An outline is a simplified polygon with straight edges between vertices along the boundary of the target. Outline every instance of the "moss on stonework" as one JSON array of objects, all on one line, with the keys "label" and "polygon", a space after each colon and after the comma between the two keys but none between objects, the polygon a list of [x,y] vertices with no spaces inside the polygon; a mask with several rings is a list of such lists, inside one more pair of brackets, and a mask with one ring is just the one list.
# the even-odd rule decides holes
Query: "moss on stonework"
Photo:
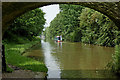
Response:
[{"label": "moss on stonework", "polygon": [[[2,27],[3,25],[2,30],[3,35],[4,33],[4,32],[7,28],[7,27],[11,25],[14,19],[28,11],[29,11],[36,8],[48,5],[55,4],[63,4],[63,2],[54,3],[50,2],[49,3],[41,2],[30,2],[32,3],[24,2],[25,3],[21,2],[4,2],[6,3],[2,3],[2,15],[3,13],[2,18]],[[82,2],[76,2],[78,3],[72,2],[64,2],[64,4],[72,4],[85,6],[96,10],[108,16],[116,25],[117,26],[119,27],[120,23],[119,24],[120,20],[120,9],[119,11],[120,7],[120,2],[114,3],[116,2],[89,2],[91,3],[87,2],[88,3]]]}]

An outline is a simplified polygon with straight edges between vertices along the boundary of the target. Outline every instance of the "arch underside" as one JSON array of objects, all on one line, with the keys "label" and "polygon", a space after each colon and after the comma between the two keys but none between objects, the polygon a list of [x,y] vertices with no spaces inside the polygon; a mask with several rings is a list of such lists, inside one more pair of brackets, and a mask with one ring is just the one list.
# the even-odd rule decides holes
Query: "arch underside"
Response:
[{"label": "arch underside", "polygon": [[110,18],[116,25],[119,29],[120,27],[120,2],[23,2],[25,3],[21,2],[6,2],[2,3],[2,35],[4,32],[10,24],[13,24],[11,23],[15,20],[14,19],[28,11],[32,10],[36,8],[48,5],[55,4],[72,4],[85,6],[91,8],[104,14]]}]

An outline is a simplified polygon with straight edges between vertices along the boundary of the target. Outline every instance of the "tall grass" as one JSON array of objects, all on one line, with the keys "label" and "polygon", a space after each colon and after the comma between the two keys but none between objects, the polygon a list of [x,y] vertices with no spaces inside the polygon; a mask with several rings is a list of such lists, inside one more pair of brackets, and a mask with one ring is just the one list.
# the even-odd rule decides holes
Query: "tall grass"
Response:
[{"label": "tall grass", "polygon": [[44,61],[38,61],[31,58],[27,57],[21,55],[24,51],[30,48],[34,45],[40,42],[40,39],[37,39],[33,41],[29,41],[23,44],[9,43],[5,44],[5,55],[7,64],[9,64],[13,65],[22,69],[36,71],[40,72],[38,71],[47,72],[47,68],[44,63]]}]

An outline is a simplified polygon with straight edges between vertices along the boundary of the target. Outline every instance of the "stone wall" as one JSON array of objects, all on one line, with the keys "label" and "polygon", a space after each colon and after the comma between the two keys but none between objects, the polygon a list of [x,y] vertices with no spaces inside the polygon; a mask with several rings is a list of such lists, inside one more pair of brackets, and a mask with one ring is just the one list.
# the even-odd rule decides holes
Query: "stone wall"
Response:
[{"label": "stone wall", "polygon": [[110,18],[116,25],[116,26],[120,27],[120,2],[3,2],[2,5],[2,32],[4,35],[4,32],[7,28],[14,20],[14,19],[28,11],[29,11],[36,8],[48,5],[55,4],[72,4],[85,6],[96,10],[104,14]]}]

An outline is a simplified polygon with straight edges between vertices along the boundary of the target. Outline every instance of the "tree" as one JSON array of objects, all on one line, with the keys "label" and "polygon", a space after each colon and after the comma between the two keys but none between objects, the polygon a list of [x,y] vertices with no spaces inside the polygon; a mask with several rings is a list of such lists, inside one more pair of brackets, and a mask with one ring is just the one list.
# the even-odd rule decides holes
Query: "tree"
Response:
[{"label": "tree", "polygon": [[55,17],[53,21],[51,21],[49,28],[47,30],[50,38],[54,39],[54,37],[58,35],[62,35],[64,40],[66,41],[81,42],[85,43],[94,44],[105,46],[115,46],[115,44],[119,44],[120,43],[120,39],[119,36],[120,32],[119,32],[117,27],[115,25],[108,17],[104,15],[99,12],[89,8],[80,6],[81,5],[72,5],[64,4],[60,4],[60,13]]},{"label": "tree", "polygon": [[[54,19],[53,22],[52,20],[49,27],[50,33],[51,34],[50,37],[53,38],[58,35],[62,35],[62,36],[64,40],[73,41],[80,41],[75,38],[77,37],[74,37],[75,35],[78,36],[75,34],[80,33],[75,31],[75,30],[79,25],[79,21],[78,17],[80,16],[81,11],[83,7],[78,5],[74,5],[60,4],[60,13],[58,14],[57,15]],[[77,31],[79,31],[78,29]]]},{"label": "tree", "polygon": [[42,30],[43,30],[44,26],[46,20],[44,18],[44,14],[45,14],[41,9],[37,8],[37,9],[30,11],[26,13],[14,20],[14,22],[11,26],[11,28],[10,26],[6,32],[5,31],[4,39],[6,39],[10,41],[17,41],[17,38],[20,37],[24,37],[30,40],[32,40],[33,37],[41,34]]}]

